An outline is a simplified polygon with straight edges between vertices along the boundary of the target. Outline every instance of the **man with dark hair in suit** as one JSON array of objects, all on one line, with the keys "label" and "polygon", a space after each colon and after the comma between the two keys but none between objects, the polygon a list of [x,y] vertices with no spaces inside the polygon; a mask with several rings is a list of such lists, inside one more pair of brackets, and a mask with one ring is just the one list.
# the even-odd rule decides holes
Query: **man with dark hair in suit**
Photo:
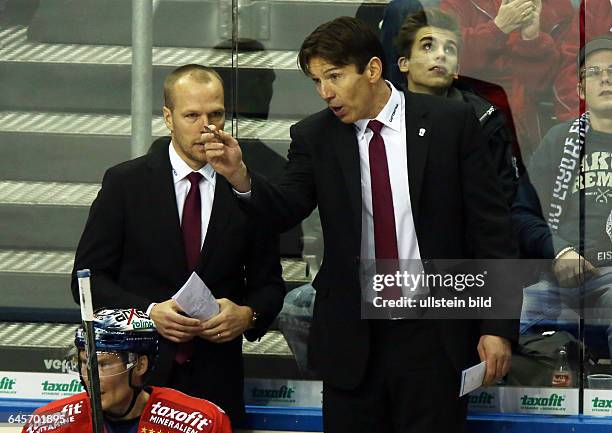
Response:
[{"label": "man with dark hair in suit", "polygon": [[[172,136],[157,139],[147,155],[112,167],[105,174],[101,189],[91,208],[89,217],[76,253],[74,270],[85,268],[91,269],[93,302],[96,307],[119,308],[137,308],[148,312],[162,337],[157,382],[198,397],[203,397],[219,405],[228,413],[234,424],[244,415],[243,391],[242,334],[251,341],[262,336],[281,308],[285,290],[281,275],[277,235],[244,213],[234,199],[231,187],[222,175],[217,174],[208,162],[204,147],[213,137],[208,128],[223,130],[225,120],[224,91],[220,76],[212,69],[199,65],[185,65],[170,73],[164,84],[164,120]],[[207,321],[186,317],[172,296],[185,282],[195,271],[211,290],[219,304],[220,313]],[[78,287],[74,271],[72,285],[74,297],[78,302]]]},{"label": "man with dark hair in suit", "polygon": [[322,374],[324,427],[326,433],[366,432],[437,433],[463,432],[467,402],[459,397],[459,372],[481,359],[487,362],[485,381],[487,385],[502,377],[509,369],[512,341],[517,339],[518,321],[495,320],[373,320],[362,316],[362,288],[359,271],[370,262],[413,260],[425,265],[432,259],[492,259],[514,257],[516,253],[511,236],[509,210],[502,195],[476,117],[468,104],[415,93],[402,93],[382,78],[384,51],[375,34],[360,20],[343,16],[320,26],[301,44],[299,64],[329,108],[304,119],[292,127],[288,162],[281,185],[273,185],[245,166],[237,141],[227,134],[206,144],[208,162],[233,185],[239,203],[252,214],[264,216],[281,230],[301,221],[318,205],[324,237],[324,261],[313,283],[316,294],[309,346],[309,362]]}]

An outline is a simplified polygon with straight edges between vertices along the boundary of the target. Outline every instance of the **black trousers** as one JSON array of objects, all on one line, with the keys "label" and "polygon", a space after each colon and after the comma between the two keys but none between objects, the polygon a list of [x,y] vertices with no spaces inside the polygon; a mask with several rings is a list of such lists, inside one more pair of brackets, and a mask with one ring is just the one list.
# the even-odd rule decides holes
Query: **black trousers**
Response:
[{"label": "black trousers", "polygon": [[402,321],[371,320],[373,333],[370,356],[365,378],[358,388],[353,390],[340,390],[323,384],[324,433],[464,433],[467,399],[458,397],[460,381],[459,373],[454,369],[443,349],[436,328],[431,322],[423,320]]}]

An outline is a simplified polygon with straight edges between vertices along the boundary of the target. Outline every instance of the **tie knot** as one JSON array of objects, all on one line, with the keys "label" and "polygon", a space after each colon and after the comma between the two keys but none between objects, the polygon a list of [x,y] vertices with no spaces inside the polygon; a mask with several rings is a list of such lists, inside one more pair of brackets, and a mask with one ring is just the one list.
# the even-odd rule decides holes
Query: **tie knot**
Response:
[{"label": "tie knot", "polygon": [[190,182],[191,186],[198,185],[203,176],[201,173],[197,172],[192,172],[186,177],[189,182]]},{"label": "tie knot", "polygon": [[370,120],[368,124],[368,128],[371,130],[376,134],[380,134],[380,132],[382,128],[384,125],[383,123],[377,120]]}]

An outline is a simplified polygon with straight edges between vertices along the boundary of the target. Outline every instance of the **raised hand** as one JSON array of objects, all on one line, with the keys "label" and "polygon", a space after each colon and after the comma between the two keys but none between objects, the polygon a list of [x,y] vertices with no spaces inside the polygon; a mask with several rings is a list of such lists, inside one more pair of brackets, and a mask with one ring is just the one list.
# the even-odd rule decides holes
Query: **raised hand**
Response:
[{"label": "raised hand", "polygon": [[533,0],[503,0],[501,4],[494,22],[501,31],[507,34],[513,31],[520,29],[525,23],[531,19],[536,7]]},{"label": "raised hand", "polygon": [[535,39],[539,36],[540,30],[541,14],[542,4],[541,0],[532,0],[534,5],[534,9],[524,23],[521,29],[521,35],[523,39],[528,40]]},{"label": "raised hand", "polygon": [[246,192],[250,190],[250,178],[242,158],[242,152],[237,140],[230,134],[222,130],[218,130],[212,125],[208,128],[214,132],[206,132],[202,134],[202,138],[205,143],[205,150],[208,163],[212,166],[215,171],[225,177],[237,191]]}]

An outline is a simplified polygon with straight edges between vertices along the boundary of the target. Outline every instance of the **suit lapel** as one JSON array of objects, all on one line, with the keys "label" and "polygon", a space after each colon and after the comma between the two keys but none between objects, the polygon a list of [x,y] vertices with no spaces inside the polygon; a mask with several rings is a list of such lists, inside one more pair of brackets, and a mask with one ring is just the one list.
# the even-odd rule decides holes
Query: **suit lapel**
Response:
[{"label": "suit lapel", "polygon": [[154,236],[159,237],[159,244],[164,246],[163,253],[169,261],[169,269],[186,269],[186,257],[178,213],[171,165],[168,154],[169,137],[162,137],[154,142],[149,152],[149,158],[150,178],[149,183],[152,192],[151,201],[152,205],[151,214],[155,216],[157,228]]},{"label": "suit lapel", "polygon": [[348,190],[348,195],[351,206],[354,226],[359,236],[361,235],[361,218],[362,208],[361,185],[361,179],[359,153],[358,145],[353,125],[347,125],[338,121],[333,123],[334,127],[329,135],[329,141],[334,145],[337,157],[345,180],[345,184]]},{"label": "suit lapel", "polygon": [[407,158],[410,198],[413,216],[416,227],[419,217],[420,200],[423,183],[423,179],[430,142],[432,135],[432,126],[428,108],[418,95],[409,92],[405,92],[406,131],[407,149]]},{"label": "suit lapel", "polygon": [[[165,245],[168,251],[163,251],[170,260],[174,260],[174,268],[186,270],[187,266],[184,243],[177,208],[172,169],[168,155],[169,137],[162,137],[154,142],[149,153],[151,176],[149,183],[155,193],[152,198],[152,204],[157,216],[158,223],[162,229],[154,235],[160,237],[160,244]],[[217,175],[213,205],[208,227],[199,262],[195,269],[202,269],[214,251],[214,245],[223,245],[224,231],[229,221],[228,215],[232,212],[231,207],[233,198],[230,186],[223,177]]]},{"label": "suit lapel", "polygon": [[[432,126],[428,108],[418,95],[405,91],[405,105],[408,173],[412,212],[416,226],[419,216],[419,206],[425,167],[432,134]],[[340,122],[333,122],[329,134],[329,141],[334,144],[335,149],[348,191],[349,200],[352,208],[353,223],[357,233],[361,235],[361,215],[362,209],[360,161],[358,145],[353,126],[344,124]]]},{"label": "suit lapel", "polygon": [[223,245],[225,237],[224,232],[232,214],[232,206],[234,198],[231,188],[227,181],[221,175],[216,175],[216,183],[211,215],[208,226],[206,235],[201,252],[200,261],[197,267],[199,269],[204,269],[215,249],[215,246]]}]

